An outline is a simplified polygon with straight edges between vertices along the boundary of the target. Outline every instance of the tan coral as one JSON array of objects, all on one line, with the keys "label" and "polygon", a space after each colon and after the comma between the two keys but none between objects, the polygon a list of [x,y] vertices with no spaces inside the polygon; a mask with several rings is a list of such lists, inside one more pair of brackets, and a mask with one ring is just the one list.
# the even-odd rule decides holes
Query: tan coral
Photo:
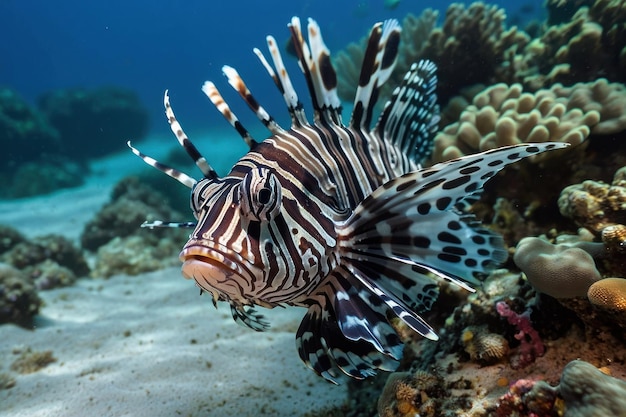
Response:
[{"label": "tan coral", "polygon": [[562,191],[558,201],[559,209],[562,215],[572,219],[580,226],[588,229],[599,236],[606,227],[622,224],[626,221],[626,189],[623,178],[625,172],[623,168],[616,172],[612,184],[607,184],[603,182],[588,180],[581,183],[568,186]]},{"label": "tan coral", "polygon": [[605,135],[621,132],[626,130],[626,86],[620,83],[610,83],[604,77],[593,82],[587,83],[578,83],[569,87],[565,87],[561,84],[557,84],[551,87],[556,96],[566,100],[567,110],[576,109],[580,109],[584,112],[597,111],[600,115],[600,122],[593,126],[591,132],[592,134]]},{"label": "tan coral", "polygon": [[518,245],[514,257],[514,262],[525,274],[529,282],[536,290],[556,298],[569,298],[585,296],[590,286],[602,278],[590,254],[583,249],[562,244],[554,245],[542,239],[534,237],[528,237],[521,240]]},{"label": "tan coral", "polygon": [[436,135],[432,162],[439,162],[498,147],[530,142],[560,141],[576,145],[584,141],[589,134],[591,128],[600,121],[600,113],[595,110],[585,111],[575,108],[568,109],[567,100],[558,98],[552,90],[541,90],[533,94],[525,92],[520,84],[511,85],[497,84],[486,89],[474,97],[472,104],[462,113],[458,122],[448,125]]}]

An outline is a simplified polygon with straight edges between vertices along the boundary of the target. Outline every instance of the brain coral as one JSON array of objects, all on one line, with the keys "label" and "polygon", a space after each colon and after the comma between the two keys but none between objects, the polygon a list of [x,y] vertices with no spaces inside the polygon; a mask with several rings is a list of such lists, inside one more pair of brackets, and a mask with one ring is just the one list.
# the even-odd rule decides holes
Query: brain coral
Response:
[{"label": "brain coral", "polygon": [[505,84],[497,84],[486,89],[475,96],[472,102],[461,114],[458,122],[450,124],[436,135],[433,162],[439,162],[494,148],[526,142],[536,142],[555,141],[566,142],[576,145],[585,140],[591,130],[600,120],[600,113],[595,110],[584,111],[569,105],[567,99],[558,96],[552,89],[539,91],[533,94],[525,92],[520,84],[509,86]]},{"label": "brain coral", "polygon": [[594,260],[589,253],[582,249],[561,244],[554,245],[542,239],[534,237],[527,237],[520,241],[515,251],[514,262],[526,275],[528,280],[535,289],[556,298],[568,298],[585,296],[590,286],[602,277],[596,268]]}]

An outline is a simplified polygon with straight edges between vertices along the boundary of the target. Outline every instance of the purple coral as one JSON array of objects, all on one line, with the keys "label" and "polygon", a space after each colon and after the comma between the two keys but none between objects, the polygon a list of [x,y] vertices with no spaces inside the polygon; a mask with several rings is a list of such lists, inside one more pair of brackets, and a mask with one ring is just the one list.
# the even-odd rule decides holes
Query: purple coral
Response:
[{"label": "purple coral", "polygon": [[518,353],[515,358],[511,360],[511,364],[514,369],[522,368],[530,364],[538,357],[543,356],[545,348],[537,331],[532,326],[530,316],[530,308],[523,312],[525,313],[520,314],[512,310],[506,302],[502,301],[496,303],[496,309],[499,315],[507,319],[508,323],[515,326],[518,330],[514,337],[521,342],[518,349]]}]

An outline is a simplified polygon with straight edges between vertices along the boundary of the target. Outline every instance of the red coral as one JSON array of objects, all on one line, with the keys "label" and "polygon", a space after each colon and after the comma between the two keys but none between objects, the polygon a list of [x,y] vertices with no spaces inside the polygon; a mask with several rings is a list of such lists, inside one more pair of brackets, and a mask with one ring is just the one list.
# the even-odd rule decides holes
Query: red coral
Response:
[{"label": "red coral", "polygon": [[514,325],[518,330],[514,337],[521,342],[515,357],[511,359],[511,366],[515,369],[524,368],[534,361],[537,357],[544,356],[545,348],[537,331],[532,326],[529,308],[524,313],[520,314],[512,310],[506,302],[502,301],[496,303],[496,309],[500,316],[506,318],[509,324]]}]

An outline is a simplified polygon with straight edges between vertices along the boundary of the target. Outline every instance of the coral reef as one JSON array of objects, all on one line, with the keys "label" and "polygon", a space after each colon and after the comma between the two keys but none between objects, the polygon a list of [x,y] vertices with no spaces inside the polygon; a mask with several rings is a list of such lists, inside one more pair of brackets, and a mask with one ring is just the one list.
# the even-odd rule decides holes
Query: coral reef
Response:
[{"label": "coral reef", "polygon": [[94,251],[116,237],[123,238],[132,235],[142,236],[148,240],[152,237],[164,238],[168,237],[180,239],[181,245],[186,241],[186,233],[180,229],[158,229],[150,230],[139,227],[146,221],[161,220],[165,219],[174,221],[182,217],[171,209],[165,197],[152,188],[145,185],[137,177],[127,177],[118,182],[111,193],[111,201],[104,206],[96,215],[94,219],[87,223],[81,235],[81,246],[87,250]]},{"label": "coral reef", "polygon": [[0,155],[0,172],[9,173],[25,162],[36,160],[44,150],[49,154],[57,152],[62,148],[59,134],[38,111],[25,102],[15,91],[7,88],[0,88],[0,147],[4,150]]},{"label": "coral reef", "polygon": [[47,259],[42,262],[24,269],[37,289],[40,290],[47,290],[59,287],[72,285],[76,280],[76,276],[72,270],[59,264],[51,259]]},{"label": "coral reef", "polygon": [[568,417],[606,416],[614,416],[623,415],[626,408],[626,382],[602,373],[594,366],[584,361],[572,361],[564,368],[560,383],[557,389],[558,393],[563,400]]},{"label": "coral reef", "polygon": [[171,208],[164,196],[135,177],[127,177],[119,182],[113,189],[110,202],[105,205],[85,227],[80,237],[83,248],[97,253],[96,264],[92,275],[107,277],[119,273],[124,273],[134,275],[178,264],[177,254],[187,239],[188,231],[183,229],[169,228],[152,229],[140,228],[145,221],[162,220],[174,221],[181,219],[181,215]]},{"label": "coral reef", "polygon": [[[383,86],[382,97],[390,96],[392,86],[398,85],[411,64],[421,59],[431,59],[440,66],[438,94],[442,103],[459,93],[461,89],[479,83],[489,83],[513,77],[498,74],[508,72],[508,62],[517,50],[523,49],[530,40],[528,35],[514,27],[509,29],[505,27],[505,9],[479,2],[475,2],[466,7],[464,3],[453,3],[447,9],[445,19],[441,27],[436,26],[438,12],[431,9],[424,10],[420,16],[408,15],[402,22],[403,31],[397,64],[387,88]],[[360,64],[362,62],[364,39],[358,44],[349,44],[345,51],[340,51],[335,60],[338,76],[338,93],[342,99],[352,101],[357,86]]]},{"label": "coral reef", "polygon": [[[539,142],[552,141],[565,142],[577,145],[583,142],[591,132],[591,128],[600,122],[600,112],[593,110],[584,111],[569,104],[567,98],[557,95],[554,89],[541,90],[533,94],[525,92],[520,84],[509,86],[505,84],[498,84],[487,88],[474,97],[471,104],[462,112],[458,121],[447,126],[437,134],[432,159],[435,163],[494,148],[526,142]],[[544,158],[534,158],[535,162]],[[562,90],[558,90],[563,94],[568,94]]]},{"label": "coral reef", "polygon": [[[462,88],[481,83],[490,83],[504,78],[496,74],[515,51],[524,47],[530,40],[528,35],[514,28],[506,29],[505,24],[506,13],[504,9],[480,2],[473,2],[467,7],[462,3],[453,3],[448,7],[443,25],[432,30],[420,56],[434,61],[439,67],[438,76],[439,80],[438,92],[441,102],[447,102],[449,98],[457,95]],[[408,68],[399,67],[398,71],[405,72]]]},{"label": "coral reef", "polygon": [[558,386],[553,387],[543,381],[521,379],[512,384],[507,393],[500,398],[493,414],[497,417],[521,415],[555,417],[559,416],[574,417],[603,416],[622,416],[626,407],[626,382],[605,374],[590,363],[580,360],[573,360],[564,367]]},{"label": "coral reef", "polygon": [[[141,140],[147,134],[149,123],[147,110],[143,106],[135,93],[124,88],[111,86],[98,88],[91,90],[80,89],[56,90],[43,95],[39,98],[39,108],[60,134],[65,154],[76,159],[99,157],[123,149],[125,141],[131,138],[135,141]],[[98,146],[85,146],[86,140]]]},{"label": "coral reef", "polygon": [[507,303],[503,301],[496,302],[496,310],[501,316],[507,319],[508,323],[514,326],[517,330],[514,336],[521,343],[516,353],[516,357],[511,362],[513,369],[522,368],[534,362],[535,358],[542,356],[545,351],[544,345],[538,333],[532,325],[530,315],[532,310],[528,309],[520,314],[512,310]]},{"label": "coral reef", "polygon": [[113,275],[122,273],[130,275],[135,275],[168,267],[178,265],[179,261],[176,255],[182,246],[180,242],[169,239],[160,239],[154,235],[148,236],[136,236],[117,237],[98,248],[96,262],[92,275],[98,277],[109,277]]},{"label": "coral reef", "polygon": [[18,166],[13,172],[4,174],[0,173],[0,181],[7,186],[3,187],[0,192],[0,197],[5,198],[22,198],[37,195],[47,194],[59,189],[70,188],[79,186],[84,183],[85,175],[90,169],[84,164],[71,161],[66,156],[54,155],[46,155],[42,161],[34,162],[26,162]]},{"label": "coral reef", "polygon": [[89,272],[89,267],[81,251],[68,239],[59,235],[47,235],[18,243],[9,250],[0,255],[0,261],[8,263],[19,269],[25,269],[36,265],[46,261],[53,261],[59,265],[67,268],[73,272],[76,276],[86,276]]},{"label": "coral reef", "polygon": [[601,235],[603,229],[610,226],[626,224],[626,166],[616,172],[611,185],[597,181],[587,180],[579,184],[575,184],[567,187],[562,191],[558,201],[559,209],[562,215],[575,221],[578,226],[584,227],[597,235]]},{"label": "coral reef", "polygon": [[489,332],[487,326],[469,326],[463,332],[461,336],[461,342],[463,345],[465,352],[469,354],[470,359],[479,363],[488,364],[498,362],[508,354],[509,348],[507,340],[500,334]]},{"label": "coral reef", "polygon": [[597,269],[593,258],[588,252],[578,247],[562,244],[554,245],[544,239],[533,237],[526,237],[520,241],[515,252],[514,259],[515,264],[524,272],[528,280],[535,289],[556,298],[584,297],[587,293],[589,287],[602,277]]},{"label": "coral reef", "polygon": [[49,124],[45,117],[27,103],[15,91],[5,88],[0,88],[0,147],[4,150],[0,155],[0,182],[4,185],[0,189],[0,198],[14,198],[46,193],[61,188],[70,187],[82,184],[83,175],[76,175],[80,170],[66,158],[62,154],[63,147],[60,135],[56,129]]},{"label": "coral reef", "polygon": [[34,286],[26,274],[11,266],[0,262],[0,324],[7,323],[14,323],[26,327],[30,327],[32,319],[38,312],[41,305],[41,301],[37,294]]},{"label": "coral reef", "polygon": [[26,241],[26,238],[16,229],[8,225],[0,224],[0,254],[6,252],[12,248],[19,243]]},{"label": "coral reef", "polygon": [[380,397],[377,406],[379,416],[384,417],[398,416],[407,417],[411,417],[416,415],[428,417],[432,417],[440,415],[442,402],[441,399],[445,397],[448,391],[443,384],[443,378],[435,373],[420,371],[414,373],[404,372],[392,373],[389,377]]},{"label": "coral reef", "polygon": [[566,87],[561,84],[554,84],[550,89],[560,101],[566,104],[568,111],[572,109],[579,109],[586,113],[594,111],[598,112],[600,116],[600,122],[591,127],[591,134],[596,135],[608,135],[626,131],[626,86],[621,83],[611,83],[605,78],[601,78],[594,81],[586,83],[577,83],[571,86]]}]

